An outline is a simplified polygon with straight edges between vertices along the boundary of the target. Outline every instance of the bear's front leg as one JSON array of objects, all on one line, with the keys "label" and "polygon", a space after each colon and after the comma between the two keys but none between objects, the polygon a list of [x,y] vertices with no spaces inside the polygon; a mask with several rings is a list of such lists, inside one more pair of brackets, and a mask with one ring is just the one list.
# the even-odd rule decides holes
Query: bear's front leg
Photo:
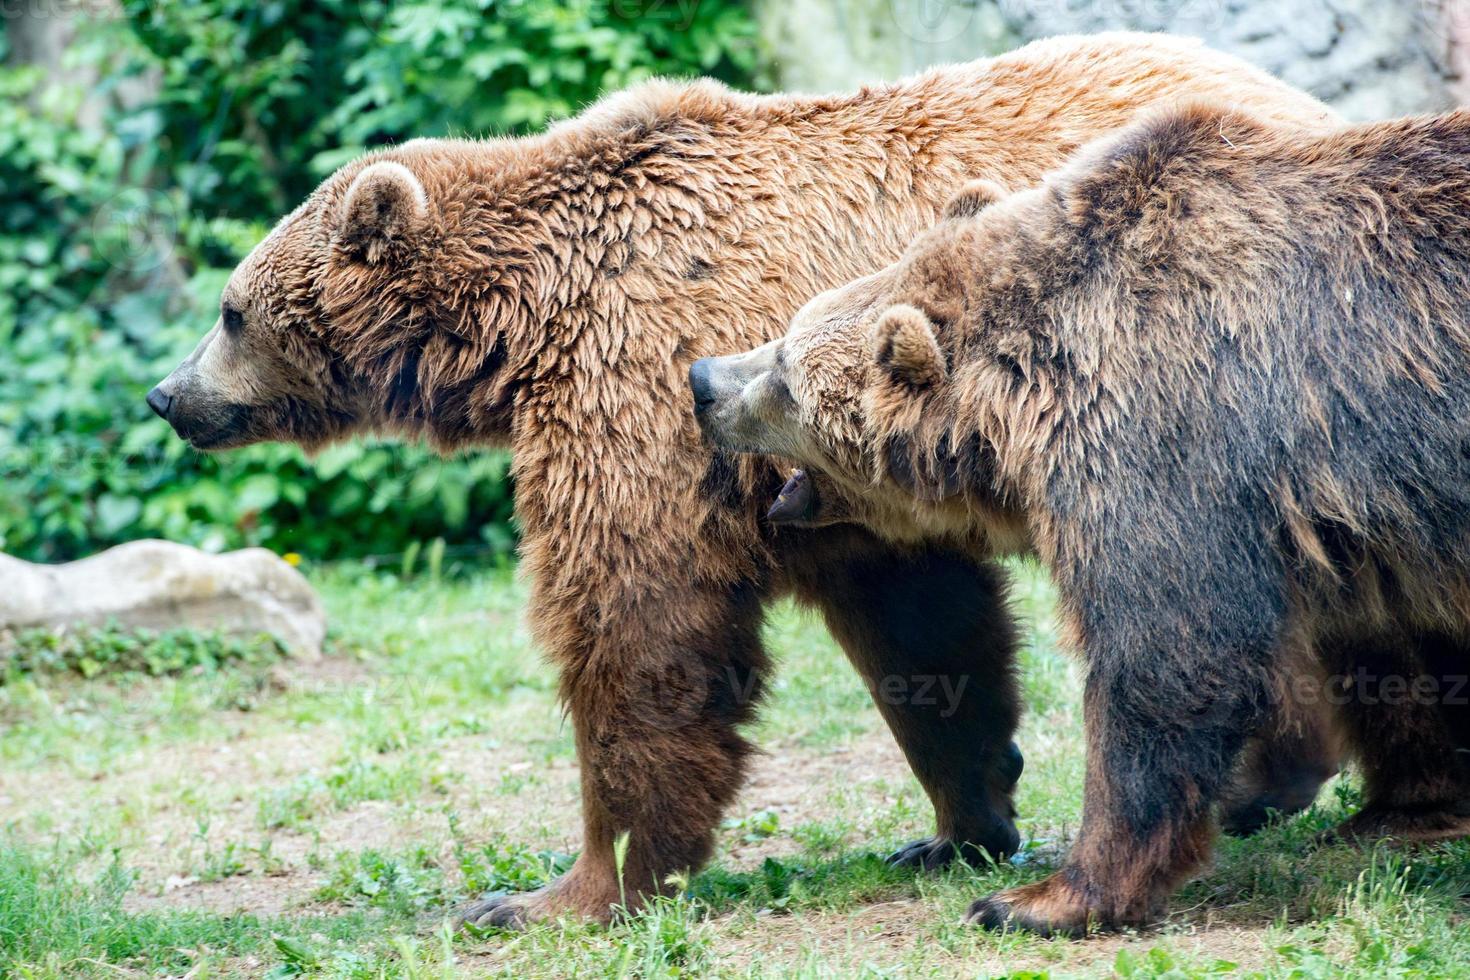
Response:
[{"label": "bear's front leg", "polygon": [[638,615],[576,635],[582,642],[575,665],[562,670],[563,695],[576,731],[585,836],[583,850],[567,874],[538,891],[487,898],[468,907],[461,920],[476,927],[516,928],[565,916],[607,923],[620,911],[638,911],[650,897],[669,892],[672,877],[701,867],[713,850],[714,828],[740,787],[750,747],[736,727],[753,716],[766,660],[758,636],[760,601],[753,586],[676,595],[665,608],[651,602],[630,609]]},{"label": "bear's front leg", "polygon": [[[1197,562],[1187,571],[1196,578],[1181,588],[1185,564],[1151,560],[1140,570],[1098,581],[1103,561],[1087,563],[1092,579],[1083,588],[1061,576],[1062,608],[1072,614],[1089,663],[1084,702],[1088,755],[1082,828],[1066,866],[1046,880],[986,897],[973,905],[966,921],[996,929],[1018,928],[1046,935],[1078,936],[1094,931],[1153,925],[1165,915],[1169,895],[1207,858],[1215,831],[1212,810],[1249,733],[1257,729],[1268,710],[1268,684],[1284,603],[1267,576],[1215,577]],[[1137,589],[1157,581],[1158,591]]]}]

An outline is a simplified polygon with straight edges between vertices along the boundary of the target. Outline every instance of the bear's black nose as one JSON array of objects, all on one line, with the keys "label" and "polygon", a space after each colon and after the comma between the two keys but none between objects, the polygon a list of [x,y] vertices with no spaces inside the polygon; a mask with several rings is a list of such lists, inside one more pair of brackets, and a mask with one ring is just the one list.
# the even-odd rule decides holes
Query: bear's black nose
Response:
[{"label": "bear's black nose", "polygon": [[155,413],[166,420],[173,400],[172,396],[163,393],[160,388],[155,387],[146,395],[146,402]]},{"label": "bear's black nose", "polygon": [[712,405],[716,399],[711,378],[711,358],[702,358],[694,362],[689,371],[689,382],[693,395],[696,412],[704,411]]}]

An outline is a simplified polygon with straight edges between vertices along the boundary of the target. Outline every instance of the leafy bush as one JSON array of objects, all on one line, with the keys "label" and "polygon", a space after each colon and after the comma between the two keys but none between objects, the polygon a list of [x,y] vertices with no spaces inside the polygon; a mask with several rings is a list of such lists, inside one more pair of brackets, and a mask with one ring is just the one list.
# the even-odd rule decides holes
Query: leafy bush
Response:
[{"label": "leafy bush", "polygon": [[0,685],[11,678],[44,673],[74,673],[89,679],[103,674],[136,673],[157,676],[174,675],[190,671],[213,671],[227,665],[256,665],[277,661],[285,655],[284,648],[277,639],[265,634],[252,638],[230,637],[217,632],[180,629],[157,631],[130,629],[111,625],[60,630],[33,628],[10,634],[0,630]]},{"label": "leafy bush", "polygon": [[746,81],[755,59],[750,19],[744,3],[679,4],[663,0],[384,0],[257,3],[246,0],[172,4],[126,0],[123,19],[86,25],[68,56],[96,69],[107,109],[105,126],[81,125],[83,92],[50,84],[35,67],[0,67],[0,348],[7,361],[0,388],[0,549],[32,559],[62,560],[136,537],[159,536],[214,549],[253,544],[320,557],[398,555],[420,541],[442,538],[450,548],[504,553],[514,545],[507,457],[494,451],[439,461],[423,448],[357,443],[336,447],[311,460],[292,446],[259,446],[213,458],[194,454],[146,409],[142,397],[209,328],[227,272],[281,215],[336,166],[367,148],[416,136],[523,132],[573,112],[602,92],[654,74],[709,74]]}]

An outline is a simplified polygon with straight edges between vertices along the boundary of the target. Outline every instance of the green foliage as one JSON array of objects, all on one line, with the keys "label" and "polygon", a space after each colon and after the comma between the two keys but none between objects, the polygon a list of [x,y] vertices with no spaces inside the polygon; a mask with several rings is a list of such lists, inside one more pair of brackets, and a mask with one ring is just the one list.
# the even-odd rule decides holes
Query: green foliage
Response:
[{"label": "green foliage", "polygon": [[371,849],[355,854],[344,852],[337,854],[329,882],[316,891],[319,900],[386,909],[407,915],[419,914],[451,898],[445,886],[443,873],[428,848],[419,847],[402,854],[394,855]]},{"label": "green foliage", "polygon": [[[277,219],[337,165],[371,147],[418,136],[520,134],[572,113],[600,94],[655,74],[707,74],[747,82],[756,50],[744,2],[677,3],[670,0],[384,0],[256,3],[245,0],[166,4],[127,0],[122,19],[86,24],[67,57],[100,75],[90,94],[50,83],[36,67],[0,67],[0,349],[7,362],[0,389],[0,550],[35,559],[64,560],[137,536],[160,536],[214,549],[257,544],[314,558],[400,555],[417,543],[443,539],[437,553],[506,552],[514,545],[507,457],[497,451],[440,461],[423,448],[354,443],[310,459],[293,446],[260,446],[211,458],[193,453],[147,410],[142,397],[209,329],[227,273]],[[102,125],[81,122],[102,107]]]},{"label": "green foliage", "polygon": [[228,665],[256,665],[279,660],[286,652],[278,640],[265,634],[249,639],[227,636],[217,632],[176,629],[160,632],[122,628],[110,625],[101,627],[78,627],[62,630],[40,628],[25,630],[11,636],[0,633],[0,685],[16,678],[39,673],[73,673],[89,679],[108,673],[138,673],[156,677],[189,672],[211,672]]},{"label": "green foliage", "polygon": [[516,892],[534,890],[569,870],[574,860],[572,856],[549,851],[534,851],[503,841],[493,840],[477,848],[469,848],[457,841],[456,853],[466,892],[471,895],[483,895],[496,892]]},{"label": "green foliage", "polygon": [[318,3],[218,0],[181,6],[130,0],[125,4],[137,39],[164,74],[163,94],[135,123],[136,132],[158,136],[185,193],[207,214],[275,216],[297,203],[327,173],[367,148],[416,136],[521,134],[573,113],[602,94],[656,75],[706,74],[743,82],[754,67],[753,27],[745,3],[644,0],[334,0]]},{"label": "green foliage", "polygon": [[[365,933],[366,923],[361,915],[313,916],[304,920],[266,920],[243,914],[214,915],[201,911],[132,912],[123,908],[123,899],[134,886],[134,875],[114,858],[98,873],[80,872],[81,853],[57,846],[42,848],[15,838],[8,830],[0,833],[0,976],[48,978],[133,974],[145,976],[232,975],[228,959],[265,956],[273,975],[288,976],[304,972],[304,956],[336,976],[402,976],[400,970],[356,969],[364,957],[345,945]],[[332,945],[323,952],[315,944]]]},{"label": "green foliage", "polygon": [[1141,980],[1145,978],[1156,978],[1160,980],[1188,980],[1192,978],[1233,974],[1238,968],[1238,964],[1223,959],[1204,964],[1187,963],[1183,957],[1161,946],[1156,946],[1141,954],[1125,949],[1119,950],[1114,960],[1113,971],[1117,977]]},{"label": "green foliage", "polygon": [[718,867],[708,869],[693,878],[688,897],[716,911],[741,903],[774,912],[829,907],[837,895],[844,901],[873,901],[890,896],[913,883],[912,871],[890,867],[880,856],[870,853],[847,855],[828,860],[766,858],[757,871],[734,872]]},{"label": "green foliage", "polygon": [[720,826],[723,830],[740,832],[740,839],[747,843],[754,843],[774,836],[779,831],[779,815],[775,810],[764,809],[743,817],[731,817],[724,820]]}]

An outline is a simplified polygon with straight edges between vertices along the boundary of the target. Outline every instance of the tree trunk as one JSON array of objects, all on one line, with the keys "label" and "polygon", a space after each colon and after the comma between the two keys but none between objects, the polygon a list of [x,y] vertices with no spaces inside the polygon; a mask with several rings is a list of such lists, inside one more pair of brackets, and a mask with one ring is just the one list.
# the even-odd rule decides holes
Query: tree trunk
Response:
[{"label": "tree trunk", "polygon": [[26,1],[12,4],[14,16],[0,15],[9,49],[7,63],[17,66],[34,66],[42,71],[43,83],[33,95],[38,105],[45,89],[55,86],[80,91],[83,95],[76,108],[74,123],[85,132],[101,132],[110,105],[129,107],[141,104],[152,98],[158,87],[157,73],[150,73],[116,82],[107,95],[97,88],[103,67],[94,61],[68,60],[67,51],[91,22],[112,20],[123,16],[118,0],[81,0],[49,3]]},{"label": "tree trunk", "polygon": [[799,90],[830,90],[906,74],[932,64],[981,57],[1045,36],[1121,29],[1155,31],[1199,36],[1218,49],[1233,53],[1312,93],[1351,118],[1364,119],[1443,109],[1460,101],[1459,72],[1470,37],[1470,0],[760,0],[758,10],[776,76],[783,86]]}]

